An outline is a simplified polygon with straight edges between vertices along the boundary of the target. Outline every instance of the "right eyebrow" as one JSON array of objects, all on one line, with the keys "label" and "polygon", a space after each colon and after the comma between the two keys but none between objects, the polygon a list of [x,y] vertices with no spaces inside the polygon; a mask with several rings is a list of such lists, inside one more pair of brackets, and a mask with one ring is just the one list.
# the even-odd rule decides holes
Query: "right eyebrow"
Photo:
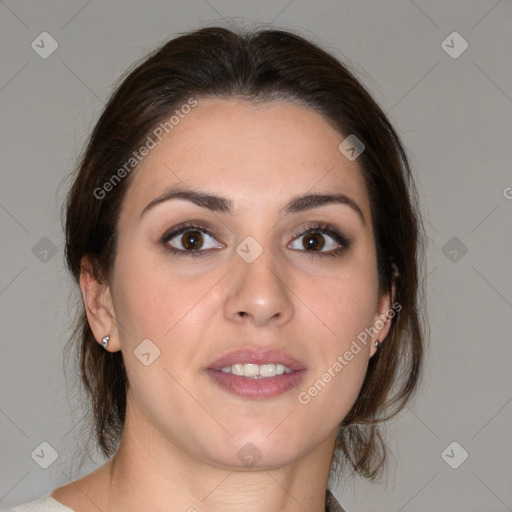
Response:
[{"label": "right eyebrow", "polygon": [[140,217],[157,205],[169,200],[176,199],[180,199],[189,201],[201,207],[203,207],[213,211],[217,211],[227,213],[232,213],[233,207],[232,201],[226,198],[214,194],[189,190],[180,188],[173,187],[166,190],[159,196],[151,201],[141,212]]}]

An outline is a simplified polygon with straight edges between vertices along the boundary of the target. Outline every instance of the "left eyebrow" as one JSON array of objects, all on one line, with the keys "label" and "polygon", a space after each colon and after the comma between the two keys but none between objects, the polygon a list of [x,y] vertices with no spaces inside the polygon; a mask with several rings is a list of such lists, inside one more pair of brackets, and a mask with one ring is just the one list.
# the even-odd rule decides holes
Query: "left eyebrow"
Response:
[{"label": "left eyebrow", "polygon": [[[194,190],[172,187],[163,192],[162,194],[148,203],[139,216],[142,217],[145,213],[161,203],[174,199],[179,199],[189,201],[201,207],[214,211],[233,214],[233,202],[229,199],[215,194]],[[347,205],[356,212],[364,225],[367,225],[361,209],[355,201],[349,197],[343,194],[307,194],[295,197],[283,208],[283,215],[297,213],[311,209],[318,208],[330,204],[338,204]]]}]

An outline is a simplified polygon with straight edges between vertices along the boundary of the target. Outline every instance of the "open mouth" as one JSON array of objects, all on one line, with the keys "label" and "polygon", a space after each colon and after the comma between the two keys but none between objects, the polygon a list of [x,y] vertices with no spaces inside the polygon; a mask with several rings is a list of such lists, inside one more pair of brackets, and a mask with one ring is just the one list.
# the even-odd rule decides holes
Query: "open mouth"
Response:
[{"label": "open mouth", "polygon": [[240,349],[226,354],[210,364],[206,371],[214,382],[224,390],[243,398],[260,399],[271,398],[283,394],[297,386],[303,380],[307,370],[304,364],[291,356],[279,350],[268,349],[264,350],[246,349]]}]

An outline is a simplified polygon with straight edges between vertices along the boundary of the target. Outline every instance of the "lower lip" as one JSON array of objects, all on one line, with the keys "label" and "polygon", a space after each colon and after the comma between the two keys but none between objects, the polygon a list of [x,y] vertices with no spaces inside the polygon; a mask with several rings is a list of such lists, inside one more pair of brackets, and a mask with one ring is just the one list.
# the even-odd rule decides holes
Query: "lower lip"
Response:
[{"label": "lower lip", "polygon": [[305,376],[306,370],[298,370],[291,373],[279,375],[272,377],[258,379],[248,378],[229,373],[211,369],[207,369],[208,374],[219,386],[231,393],[244,398],[257,399],[265,399],[274,397],[282,394],[298,386]]}]

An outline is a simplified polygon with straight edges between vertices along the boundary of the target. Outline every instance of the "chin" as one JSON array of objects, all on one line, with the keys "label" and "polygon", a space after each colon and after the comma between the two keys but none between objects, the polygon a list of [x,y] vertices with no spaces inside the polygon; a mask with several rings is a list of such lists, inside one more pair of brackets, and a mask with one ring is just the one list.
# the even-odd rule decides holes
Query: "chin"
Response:
[{"label": "chin", "polygon": [[[210,455],[215,464],[229,469],[244,470],[257,469],[266,470],[285,466],[294,462],[297,458],[301,457],[307,448],[304,442],[301,446],[300,440],[295,437],[292,432],[285,430],[279,433],[275,429],[272,433],[272,428],[276,428],[275,421],[273,427],[262,434],[260,429],[256,432],[245,431],[227,439],[222,450],[218,449]],[[221,440],[217,443],[212,440],[218,448],[222,446]]]}]

